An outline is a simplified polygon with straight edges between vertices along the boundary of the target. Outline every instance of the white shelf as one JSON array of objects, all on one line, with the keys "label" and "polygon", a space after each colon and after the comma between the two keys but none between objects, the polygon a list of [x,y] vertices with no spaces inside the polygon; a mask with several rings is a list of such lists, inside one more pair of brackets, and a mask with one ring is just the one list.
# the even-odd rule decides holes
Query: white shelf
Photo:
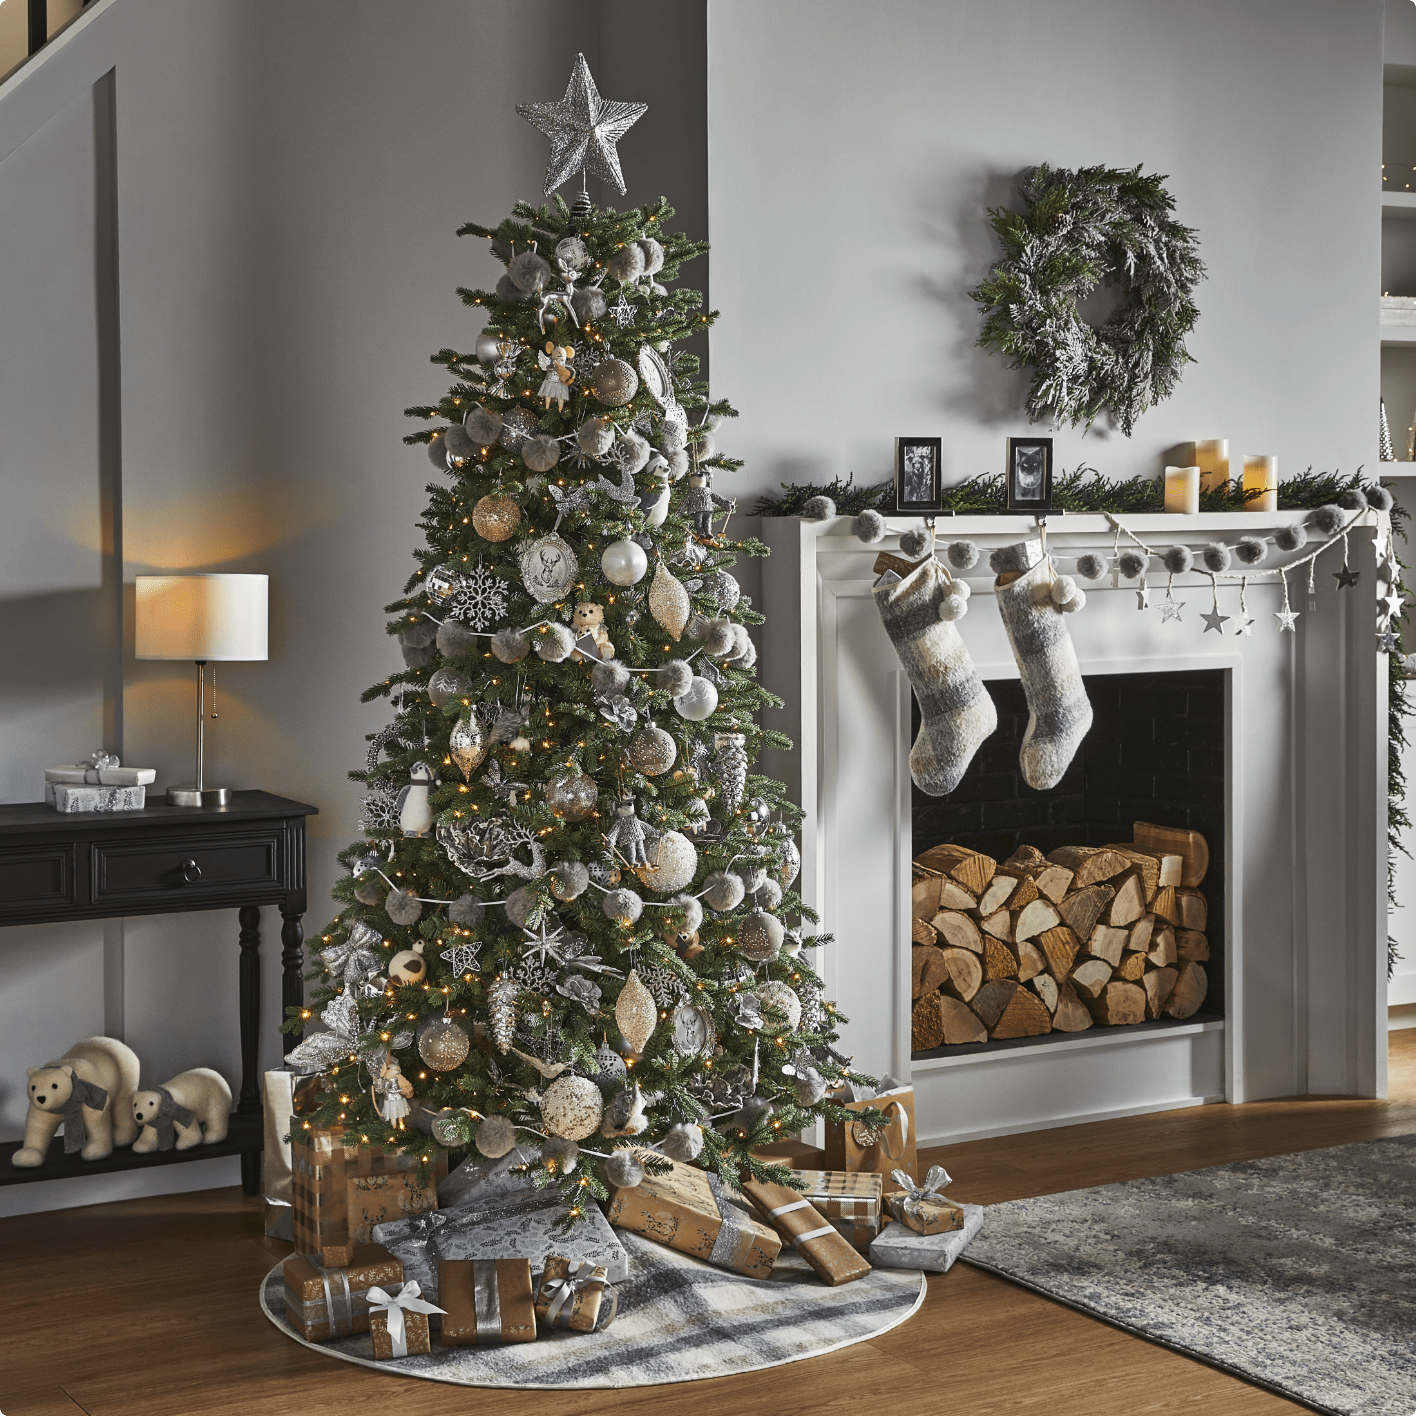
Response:
[{"label": "white shelf", "polygon": [[1383,218],[1416,220],[1416,191],[1382,191],[1381,196],[1381,208]]},{"label": "white shelf", "polygon": [[1416,345],[1416,326],[1403,326],[1382,324],[1381,329],[1381,343],[1383,347],[1399,347]]}]

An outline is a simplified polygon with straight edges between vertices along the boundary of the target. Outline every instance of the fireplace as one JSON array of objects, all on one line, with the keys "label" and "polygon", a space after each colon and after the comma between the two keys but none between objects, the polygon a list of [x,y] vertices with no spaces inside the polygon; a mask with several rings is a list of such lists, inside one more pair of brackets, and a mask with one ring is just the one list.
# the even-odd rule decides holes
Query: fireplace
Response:
[{"label": "fireplace", "polygon": [[[942,1142],[1199,1104],[1304,1094],[1385,1095],[1385,879],[1386,657],[1378,652],[1372,597],[1378,524],[1350,533],[1350,560],[1366,595],[1320,585],[1315,609],[1292,583],[1299,633],[1280,633],[1274,615],[1282,603],[1277,581],[1251,581],[1246,590],[1253,637],[1201,632],[1211,586],[1196,573],[1174,577],[1174,596],[1185,605],[1178,624],[1139,606],[1133,585],[1088,587],[1088,605],[1067,619],[1096,719],[1073,773],[1046,795],[1009,784],[1024,719],[1018,675],[985,570],[989,551],[1038,535],[1033,518],[1001,515],[941,520],[941,537],[974,539],[985,553],[961,633],[1000,710],[1000,725],[951,799],[917,803],[906,764],[914,734],[913,695],[872,603],[875,558],[916,522],[900,519],[882,544],[865,547],[850,534],[850,522],[764,518],[762,680],[787,705],[763,720],[794,738],[796,752],[770,755],[764,769],[790,785],[804,809],[802,891],[836,941],[816,955],[817,966],[845,1015],[844,1044],[862,1071],[913,1080],[920,1143]],[[930,842],[948,838],[1001,857],[1020,840],[1041,846],[1125,841],[1134,819],[1199,829],[1211,842],[1210,923],[1218,954],[1201,1014],[1177,1024],[1105,1027],[916,1058],[911,1049],[911,859]],[[1136,534],[1159,546],[1270,533],[1299,513],[1126,517]],[[1116,531],[1102,515],[1053,516],[1048,541],[1066,571],[1084,550],[1110,556]],[[1144,785],[1161,796],[1142,809],[1135,795]],[[1226,614],[1238,590],[1219,590]]]}]

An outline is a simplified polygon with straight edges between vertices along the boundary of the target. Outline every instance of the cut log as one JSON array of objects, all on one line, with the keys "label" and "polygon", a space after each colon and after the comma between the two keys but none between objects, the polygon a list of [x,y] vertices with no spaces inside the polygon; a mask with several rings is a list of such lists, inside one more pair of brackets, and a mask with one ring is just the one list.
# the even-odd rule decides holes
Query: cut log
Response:
[{"label": "cut log", "polygon": [[987,981],[1017,977],[1018,963],[1012,952],[1002,943],[992,937],[986,937],[984,941],[984,976]]},{"label": "cut log", "polygon": [[1012,980],[987,981],[970,1002],[970,1007],[987,1029],[996,1026],[1019,985]]},{"label": "cut log", "polygon": [[1139,982],[1144,974],[1148,962],[1145,953],[1127,953],[1116,971],[1116,977],[1122,981]]},{"label": "cut log", "polygon": [[990,1036],[995,1039],[1035,1036],[1052,1031],[1051,1015],[1041,1001],[1028,990],[1020,988],[1013,995],[998,1022],[990,1031]]},{"label": "cut log", "polygon": [[1161,925],[1153,934],[1150,947],[1146,956],[1151,963],[1157,967],[1173,965],[1177,959],[1175,932],[1169,925]]},{"label": "cut log", "polygon": [[1093,1017],[1086,1007],[1081,1003],[1070,984],[1061,983],[1058,990],[1058,1002],[1053,1014],[1053,1026],[1055,1030],[1067,1032],[1079,1032],[1090,1028],[1093,1024]]},{"label": "cut log", "polygon": [[1207,976],[1203,965],[1193,962],[1184,965],[1180,970],[1176,983],[1164,1007],[1165,1013],[1178,1019],[1188,1018],[1198,1010],[1207,993]]},{"label": "cut log", "polygon": [[1050,1013],[1055,1012],[1058,1004],[1058,985],[1051,975],[1045,972],[1039,974],[1030,981],[1030,987],[1034,989],[1039,997],[1046,1006]]},{"label": "cut log", "polygon": [[931,848],[916,858],[919,863],[931,869],[937,869],[964,887],[977,899],[991,881],[997,867],[993,858],[959,845],[945,843]]},{"label": "cut log", "polygon": [[915,999],[935,991],[950,978],[950,968],[943,950],[931,946],[915,946],[912,950],[912,995]]},{"label": "cut log", "polygon": [[1014,945],[1014,953],[1018,961],[1018,977],[1020,982],[1025,982],[1045,971],[1047,967],[1047,959],[1038,946],[1030,941],[1023,941]]},{"label": "cut log", "polygon": [[1032,877],[1035,885],[1039,892],[1055,904],[1059,903],[1073,886],[1073,872],[1065,867],[1049,864],[1036,871]]},{"label": "cut log", "polygon": [[982,927],[986,934],[1004,942],[1011,942],[1013,938],[1012,920],[1008,910],[1000,910],[982,921]]},{"label": "cut log", "polygon": [[944,1042],[948,1045],[985,1042],[988,1036],[987,1030],[982,1023],[966,1005],[955,998],[938,994],[938,1006],[942,1020]]},{"label": "cut log", "polygon": [[940,1007],[940,995],[933,993],[919,999],[913,1007],[911,1021],[912,1039],[912,1050],[916,1052],[928,1050],[940,1046],[944,1040],[943,1016]]},{"label": "cut log", "polygon": [[1105,989],[1089,1006],[1096,1021],[1109,1026],[1122,1026],[1144,1022],[1146,1015],[1146,994],[1144,989],[1136,984],[1122,981],[1112,981]]},{"label": "cut log", "polygon": [[1071,869],[1074,873],[1072,888],[1076,890],[1110,879],[1127,869],[1127,861],[1116,852],[1101,847],[1063,846],[1049,853],[1047,858],[1050,863]]},{"label": "cut log", "polygon": [[1183,928],[1176,931],[1176,942],[1177,958],[1180,963],[1200,962],[1209,960],[1210,952],[1207,935],[1197,930]]},{"label": "cut log", "polygon": [[978,899],[978,908],[980,915],[987,916],[1004,907],[1014,893],[1019,883],[1019,878],[998,872]]},{"label": "cut log", "polygon": [[911,924],[912,941],[914,945],[927,946],[937,944],[937,932],[929,922],[916,916],[912,917]]},{"label": "cut log", "polygon": [[1103,911],[1112,898],[1112,889],[1105,885],[1094,885],[1070,892],[1057,906],[1067,925],[1076,933],[1079,939],[1088,939]]},{"label": "cut log", "polygon": [[1075,933],[1065,925],[1044,932],[1035,941],[1046,957],[1048,971],[1059,984],[1066,980],[1080,948],[1080,941]]},{"label": "cut log", "polygon": [[940,883],[938,909],[968,910],[975,907],[976,902],[974,896],[957,882],[941,876]]},{"label": "cut log", "polygon": [[1172,925],[1178,925],[1180,921],[1180,914],[1176,899],[1175,891],[1169,887],[1163,887],[1157,893],[1151,904],[1151,911],[1154,915]]},{"label": "cut log", "polygon": [[1001,866],[990,887],[991,890],[1002,881],[1009,880],[1013,882],[1007,900],[1009,909],[1019,909],[1038,897],[1038,891],[1031,875],[1022,871],[1020,867],[1009,867]]},{"label": "cut log", "polygon": [[1159,1019],[1165,1003],[1169,997],[1178,977],[1177,971],[1170,967],[1162,967],[1145,974],[1142,983],[1146,996],[1146,1018],[1151,1019]]},{"label": "cut log", "polygon": [[1013,939],[1019,941],[1032,938],[1047,930],[1057,927],[1062,922],[1057,910],[1049,901],[1038,898],[1017,912],[1013,921]]},{"label": "cut log", "polygon": [[1111,981],[1113,974],[1112,966],[1103,960],[1093,958],[1085,960],[1074,969],[1069,981],[1079,996],[1085,999],[1094,999],[1101,995]]},{"label": "cut log", "polygon": [[1175,893],[1180,916],[1179,924],[1189,930],[1203,931],[1207,929],[1208,917],[1208,909],[1206,897],[1197,890],[1180,888]]},{"label": "cut log", "polygon": [[966,949],[951,948],[942,951],[947,966],[948,976],[941,984],[944,991],[966,1002],[970,1001],[978,992],[983,983],[983,964],[980,956]]},{"label": "cut log", "polygon": [[1113,968],[1118,967],[1129,936],[1127,931],[1102,924],[1097,924],[1085,946],[1086,952],[1095,957],[1104,960]]},{"label": "cut log", "polygon": [[1110,925],[1123,928],[1133,923],[1145,914],[1147,897],[1141,872],[1133,867],[1112,883],[1117,891],[1103,915],[1104,921]]},{"label": "cut log", "polygon": [[1127,860],[1132,869],[1139,870],[1145,900],[1149,902],[1160,886],[1160,866],[1157,858],[1138,850],[1130,843],[1108,843],[1106,849],[1113,850]]},{"label": "cut log", "polygon": [[974,908],[976,904],[974,897],[955,882],[941,875],[931,874],[915,881],[912,886],[912,915],[928,920],[942,909],[968,910]]},{"label": "cut log", "polygon": [[1132,926],[1129,933],[1126,948],[1130,951],[1144,951],[1149,949],[1152,935],[1156,921],[1153,915],[1146,915]]},{"label": "cut log", "polygon": [[982,938],[974,921],[967,915],[957,911],[943,911],[935,916],[932,922],[942,941],[953,947],[964,948],[981,955],[983,949]]},{"label": "cut log", "polygon": [[1188,887],[1198,887],[1202,882],[1209,866],[1209,849],[1206,840],[1199,832],[1178,828],[1171,828],[1136,821],[1133,825],[1133,842],[1137,849],[1160,856],[1168,854],[1178,855],[1181,859],[1180,880],[1176,883]]},{"label": "cut log", "polygon": [[1030,845],[1021,845],[1014,852],[1003,864],[1004,868],[1012,869],[1016,867],[1019,871],[1030,872],[1036,868],[1045,864],[1046,858],[1038,849]]}]

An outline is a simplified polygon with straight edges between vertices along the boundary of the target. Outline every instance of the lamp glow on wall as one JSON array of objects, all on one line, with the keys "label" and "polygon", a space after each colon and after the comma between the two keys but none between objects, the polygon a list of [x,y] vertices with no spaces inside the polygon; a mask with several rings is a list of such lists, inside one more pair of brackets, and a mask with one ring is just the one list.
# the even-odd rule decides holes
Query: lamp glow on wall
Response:
[{"label": "lamp glow on wall", "polygon": [[[204,786],[204,724],[206,713],[206,664],[227,661],[265,661],[268,657],[268,576],[251,574],[139,575],[135,580],[135,657],[141,659],[194,661],[198,668],[197,730],[194,783],[168,788],[168,803],[179,806],[228,805],[231,789]],[[215,672],[213,668],[213,702],[215,706]]]}]

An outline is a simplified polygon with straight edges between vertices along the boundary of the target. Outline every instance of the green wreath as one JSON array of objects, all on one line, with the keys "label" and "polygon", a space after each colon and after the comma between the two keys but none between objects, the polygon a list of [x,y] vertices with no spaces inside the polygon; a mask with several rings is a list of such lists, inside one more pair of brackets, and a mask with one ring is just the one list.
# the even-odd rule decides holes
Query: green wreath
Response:
[{"label": "green wreath", "polygon": [[[1159,176],[1099,167],[1070,171],[1041,165],[1027,174],[1019,189],[1027,210],[990,209],[991,224],[1006,254],[970,294],[986,316],[978,344],[1011,358],[1011,367],[1034,370],[1026,405],[1031,420],[1090,425],[1105,411],[1128,437],[1141,414],[1174,391],[1186,363],[1193,361],[1182,342],[1199,317],[1191,293],[1205,274],[1194,231],[1172,219],[1173,201]],[[1079,303],[1102,283],[1122,285],[1122,303],[1099,328],[1094,329],[1079,315]]]}]

